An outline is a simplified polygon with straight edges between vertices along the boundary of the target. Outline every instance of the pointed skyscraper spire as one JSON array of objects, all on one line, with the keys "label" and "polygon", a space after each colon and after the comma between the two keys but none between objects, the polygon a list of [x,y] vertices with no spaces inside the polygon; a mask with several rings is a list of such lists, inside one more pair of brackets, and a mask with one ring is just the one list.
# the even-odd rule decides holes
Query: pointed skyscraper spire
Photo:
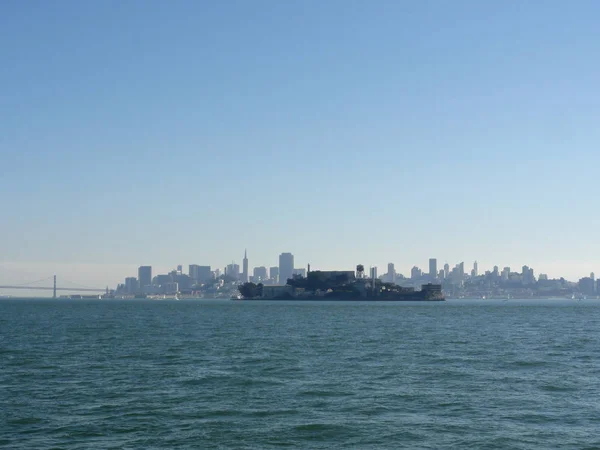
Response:
[{"label": "pointed skyscraper spire", "polygon": [[244,257],[243,262],[243,271],[242,278],[243,282],[248,282],[249,278],[248,277],[248,267],[247,250],[245,249]]}]

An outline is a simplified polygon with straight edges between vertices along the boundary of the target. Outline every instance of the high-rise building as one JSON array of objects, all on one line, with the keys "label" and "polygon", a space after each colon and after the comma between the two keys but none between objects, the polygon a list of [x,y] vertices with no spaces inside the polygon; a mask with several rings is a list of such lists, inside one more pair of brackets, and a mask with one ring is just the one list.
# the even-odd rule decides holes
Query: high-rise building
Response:
[{"label": "high-rise building", "polygon": [[211,269],[211,266],[199,266],[198,268],[197,277],[197,281],[200,282],[204,283],[209,281],[213,279],[213,273]]},{"label": "high-rise building", "polygon": [[496,278],[500,276],[499,271],[498,265],[493,267],[492,275],[495,279]]},{"label": "high-rise building", "polygon": [[371,277],[372,279],[376,279],[378,278],[377,271],[377,267],[375,266],[376,267],[371,267],[370,272]]},{"label": "high-rise building", "polygon": [[253,274],[254,282],[261,282],[266,280],[269,278],[267,274],[267,268],[263,266],[259,267],[255,267],[253,270]]},{"label": "high-rise building", "polygon": [[134,294],[138,292],[139,291],[139,287],[137,278],[133,277],[127,277],[129,278],[125,278],[125,289],[127,294]]},{"label": "high-rise building", "polygon": [[243,261],[243,267],[242,278],[242,282],[248,282],[248,264],[247,251],[245,250]]},{"label": "high-rise building", "polygon": [[449,265],[450,264],[446,263],[444,265],[443,271],[444,269],[444,278],[447,279],[449,275],[450,269],[449,270]]},{"label": "high-rise building", "polygon": [[386,278],[387,278],[387,282],[394,283],[395,283],[396,279],[396,275],[394,263],[388,263],[388,270]]},{"label": "high-rise building", "polygon": [[272,283],[278,283],[279,279],[279,267],[275,266],[269,268],[269,277]]},{"label": "high-rise building", "polygon": [[177,268],[177,270],[178,274],[182,274],[183,273],[182,271],[183,267],[182,265],[178,265]]},{"label": "high-rise building", "polygon": [[279,257],[279,284],[283,285],[287,284],[287,280],[293,278],[294,262],[294,258],[293,254],[289,253],[282,253]]},{"label": "high-rise building", "polygon": [[445,278],[445,273],[443,269],[441,269],[438,273],[438,277],[440,280],[444,280]]},{"label": "high-rise building", "polygon": [[140,266],[138,269],[138,273],[139,287],[141,291],[145,286],[150,286],[152,283],[152,267],[150,266]]},{"label": "high-rise building", "polygon": [[527,285],[529,285],[535,283],[534,270],[526,265],[522,267],[522,272],[521,276],[522,284]]},{"label": "high-rise building", "polygon": [[579,290],[584,294],[589,295],[593,295],[595,291],[595,284],[594,280],[590,277],[584,277],[586,278],[581,278],[578,283]]},{"label": "high-rise building", "polygon": [[208,281],[213,278],[213,274],[210,266],[202,266],[194,264],[189,265],[189,276],[194,282],[203,283]]},{"label": "high-rise building", "polygon": [[429,276],[431,279],[435,279],[437,275],[437,259],[433,258],[430,258],[429,261]]},{"label": "high-rise building", "polygon": [[411,268],[411,279],[413,279],[413,280],[421,278],[422,274],[422,273],[421,269],[416,266],[413,266],[412,270]]},{"label": "high-rise building", "polygon": [[474,261],[472,274],[473,274],[474,277],[477,277],[478,275],[478,265],[477,261]]},{"label": "high-rise building", "polygon": [[510,276],[510,267],[504,267],[504,268],[501,273],[501,280],[504,281],[508,281]]},{"label": "high-rise building", "polygon": [[238,264],[233,263],[226,266],[226,274],[227,276],[232,278],[235,280],[239,280],[240,276],[240,268]]}]

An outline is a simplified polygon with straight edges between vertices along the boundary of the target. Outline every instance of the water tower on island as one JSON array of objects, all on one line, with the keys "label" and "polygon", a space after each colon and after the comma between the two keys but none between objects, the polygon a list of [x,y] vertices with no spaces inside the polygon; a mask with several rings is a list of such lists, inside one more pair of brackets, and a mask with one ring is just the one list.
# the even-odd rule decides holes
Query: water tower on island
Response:
[{"label": "water tower on island", "polygon": [[364,277],[364,266],[361,264],[360,264],[356,266],[356,273],[357,271],[356,277],[359,279],[363,279]]}]

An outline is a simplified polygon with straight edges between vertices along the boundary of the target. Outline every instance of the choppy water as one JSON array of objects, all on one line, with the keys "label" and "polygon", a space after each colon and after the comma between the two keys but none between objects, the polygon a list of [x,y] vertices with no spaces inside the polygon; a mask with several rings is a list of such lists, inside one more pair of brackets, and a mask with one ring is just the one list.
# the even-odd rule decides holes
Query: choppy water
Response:
[{"label": "choppy water", "polygon": [[114,448],[135,449],[164,448],[464,448],[532,449],[600,447],[600,302],[460,302],[405,304],[325,303],[201,301],[163,302],[58,301],[0,300],[0,448]]}]

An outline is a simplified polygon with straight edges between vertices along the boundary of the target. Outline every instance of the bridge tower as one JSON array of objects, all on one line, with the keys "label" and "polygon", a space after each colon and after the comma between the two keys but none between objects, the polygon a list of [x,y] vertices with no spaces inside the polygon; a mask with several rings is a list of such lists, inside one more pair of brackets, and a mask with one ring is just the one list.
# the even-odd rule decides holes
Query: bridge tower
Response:
[{"label": "bridge tower", "polygon": [[53,289],[53,298],[56,299],[56,275],[54,275],[53,280],[54,280]]}]

